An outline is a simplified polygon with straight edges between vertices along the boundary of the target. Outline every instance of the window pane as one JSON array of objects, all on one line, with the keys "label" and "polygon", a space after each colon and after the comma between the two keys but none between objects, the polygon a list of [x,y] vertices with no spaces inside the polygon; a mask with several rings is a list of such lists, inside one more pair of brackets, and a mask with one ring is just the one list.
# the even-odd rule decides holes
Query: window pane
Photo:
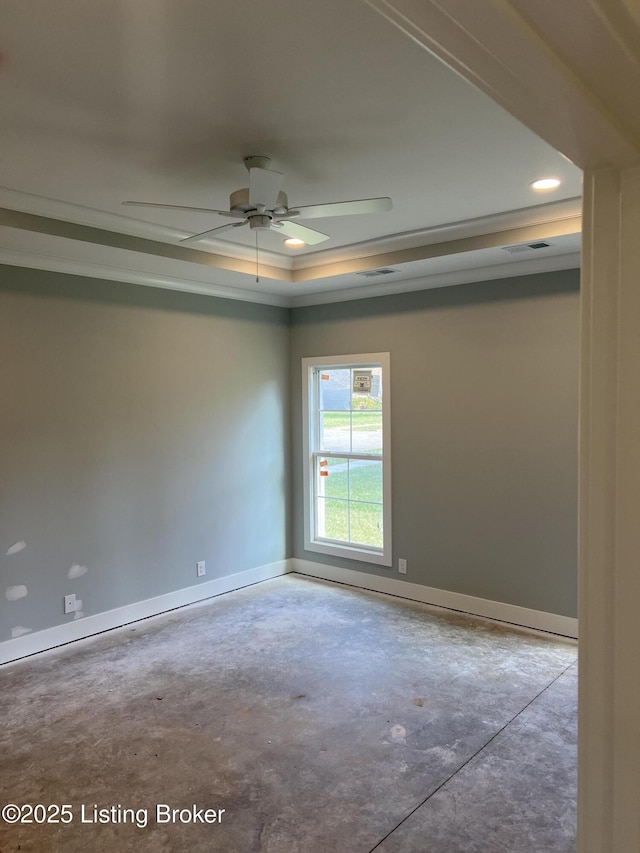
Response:
[{"label": "window pane", "polygon": [[388,419],[386,392],[388,377],[388,354],[371,353],[354,356],[327,356],[328,366],[322,357],[303,359],[303,393],[309,416],[309,429],[304,438],[305,472],[305,548],[327,554],[348,556],[383,565],[391,565],[391,527],[383,533],[383,521],[389,523],[390,513],[387,502],[390,498],[390,485],[383,448],[383,435]]},{"label": "window pane", "polygon": [[327,457],[318,457],[317,462],[317,474],[316,478],[317,488],[317,493],[319,496],[348,499],[348,461],[343,459],[338,459]]},{"label": "window pane", "polygon": [[354,544],[361,544],[381,548],[383,544],[383,519],[382,506],[378,504],[358,503],[352,501],[349,505],[351,540]]},{"label": "window pane", "polygon": [[320,420],[319,426],[320,430],[320,445],[319,449],[323,451],[335,451],[350,452],[351,428],[351,413],[347,411],[332,411],[328,412],[321,412],[319,416]]},{"label": "window pane", "polygon": [[349,496],[352,501],[363,501],[382,504],[383,498],[382,462],[370,462],[362,460],[350,460],[349,465]]},{"label": "window pane", "polygon": [[322,369],[318,371],[319,406],[320,410],[348,411],[351,406],[351,372],[348,368],[334,369]]},{"label": "window pane", "polygon": [[348,541],[349,536],[348,501],[329,498],[324,498],[318,497],[316,506],[317,512],[317,535],[320,537]]},{"label": "window pane", "polygon": [[382,454],[382,413],[378,411],[354,411],[352,414],[352,444],[351,451],[355,453],[371,453]]}]

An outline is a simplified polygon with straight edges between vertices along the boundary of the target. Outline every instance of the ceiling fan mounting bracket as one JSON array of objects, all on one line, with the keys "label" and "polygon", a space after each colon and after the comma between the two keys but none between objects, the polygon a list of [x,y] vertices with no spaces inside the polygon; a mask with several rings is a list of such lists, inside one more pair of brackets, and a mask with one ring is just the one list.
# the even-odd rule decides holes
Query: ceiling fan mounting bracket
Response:
[{"label": "ceiling fan mounting bracket", "polygon": [[244,164],[248,171],[254,168],[268,169],[271,162],[271,158],[259,155],[251,155],[243,158]]}]

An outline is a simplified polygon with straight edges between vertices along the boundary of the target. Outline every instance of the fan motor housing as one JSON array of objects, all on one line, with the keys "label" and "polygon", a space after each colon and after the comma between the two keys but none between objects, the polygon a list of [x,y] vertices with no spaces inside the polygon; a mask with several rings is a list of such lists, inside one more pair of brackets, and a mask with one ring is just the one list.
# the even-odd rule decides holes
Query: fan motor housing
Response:
[{"label": "fan motor housing", "polygon": [[[255,205],[250,204],[249,199],[249,188],[242,188],[232,193],[229,198],[229,208],[231,212],[237,213],[245,215],[256,209]],[[276,206],[272,209],[271,213],[285,213],[288,209],[288,199],[285,192],[281,191],[278,193]],[[251,226],[255,228],[260,226]]]},{"label": "fan motor housing", "polygon": [[248,218],[249,224],[251,229],[268,229],[271,225],[272,217],[267,214],[259,214],[249,214]]}]

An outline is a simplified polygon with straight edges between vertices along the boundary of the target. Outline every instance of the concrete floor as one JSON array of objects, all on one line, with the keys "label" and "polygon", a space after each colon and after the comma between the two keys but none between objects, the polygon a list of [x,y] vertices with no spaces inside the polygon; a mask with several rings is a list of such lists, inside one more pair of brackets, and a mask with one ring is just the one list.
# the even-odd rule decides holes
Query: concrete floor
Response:
[{"label": "concrete floor", "polygon": [[[0,672],[0,798],[6,803],[70,804],[73,818],[69,824],[0,824],[0,853],[108,852],[335,853],[564,853],[575,850],[576,690],[576,646],[500,627],[486,621],[372,593],[289,575],[7,666]],[[156,804],[186,810],[172,823],[157,822]],[[193,805],[204,817],[217,823],[193,822]]]}]

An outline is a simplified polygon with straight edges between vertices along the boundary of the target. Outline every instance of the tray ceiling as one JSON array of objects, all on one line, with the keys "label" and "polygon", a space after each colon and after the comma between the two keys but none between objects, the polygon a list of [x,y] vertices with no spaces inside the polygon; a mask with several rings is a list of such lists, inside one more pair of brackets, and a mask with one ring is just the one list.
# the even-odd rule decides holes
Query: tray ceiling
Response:
[{"label": "tray ceiling", "polygon": [[[433,286],[434,276],[496,266],[483,252],[547,237],[554,246],[536,256],[540,268],[578,265],[581,171],[363,2],[295,0],[220,0],[212,4],[197,0],[70,2],[52,8],[46,0],[2,0],[3,32],[0,83],[2,87],[0,261],[124,279],[145,283],[287,304],[366,294],[383,283],[357,274],[383,265],[396,267],[389,291]],[[231,192],[248,184],[242,157],[264,153],[285,176],[283,186],[292,205],[391,195],[394,206],[390,213],[316,220],[311,224],[331,237],[319,246],[292,250],[274,232],[259,232],[259,280],[256,284],[255,233],[246,228],[189,247],[179,247],[179,239],[225,222],[214,215],[121,207],[127,198],[225,209]],[[528,183],[549,173],[562,179],[560,188],[541,197]],[[535,259],[502,253],[498,264],[529,269]]]}]

